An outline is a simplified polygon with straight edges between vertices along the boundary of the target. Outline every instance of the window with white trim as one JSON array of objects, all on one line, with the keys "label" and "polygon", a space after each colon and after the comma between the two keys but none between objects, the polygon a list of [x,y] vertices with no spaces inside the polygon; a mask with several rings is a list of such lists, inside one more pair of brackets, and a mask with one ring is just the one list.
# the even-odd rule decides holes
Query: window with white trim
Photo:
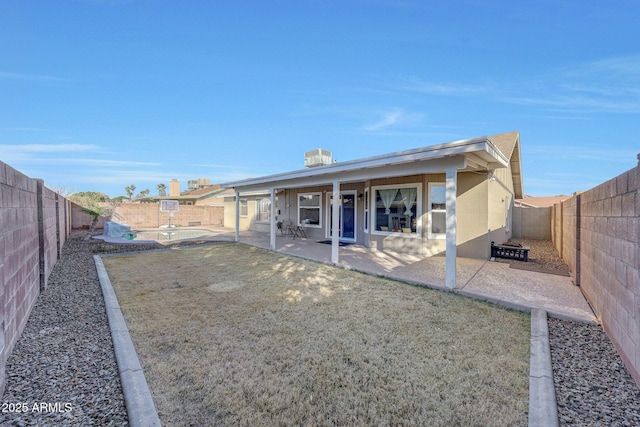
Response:
[{"label": "window with white trim", "polygon": [[321,193],[302,193],[298,195],[298,222],[308,227],[321,228]]},{"label": "window with white trim", "polygon": [[269,222],[271,218],[271,198],[261,198],[256,200],[256,222]]},{"label": "window with white trim", "polygon": [[369,203],[369,189],[367,186],[364,191],[364,232],[367,233],[369,232],[369,208],[370,210]]},{"label": "window with white trim", "polygon": [[422,188],[422,184],[403,184],[399,185],[376,186],[372,188],[372,213],[372,233],[377,234],[398,233],[405,236],[415,236],[419,235],[419,219],[422,214],[421,208]]},{"label": "window with white trim", "polygon": [[239,202],[239,216],[242,217],[247,217],[248,215],[248,203],[247,199],[240,199]]},{"label": "window with white trim", "polygon": [[446,239],[446,190],[445,183],[429,183],[428,190],[428,237],[431,239]]}]

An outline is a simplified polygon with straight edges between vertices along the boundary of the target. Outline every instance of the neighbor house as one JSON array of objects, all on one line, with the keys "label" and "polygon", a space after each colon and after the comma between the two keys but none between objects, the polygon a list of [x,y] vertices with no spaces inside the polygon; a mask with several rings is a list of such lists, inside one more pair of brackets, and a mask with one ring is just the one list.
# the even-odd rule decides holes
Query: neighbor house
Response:
[{"label": "neighbor house", "polygon": [[151,202],[158,203],[162,200],[173,200],[178,201],[180,205],[207,206],[223,206],[225,196],[229,195],[230,190],[221,188],[219,184],[210,184],[209,179],[204,178],[200,178],[196,180],[189,180],[188,185],[188,190],[180,192],[180,184],[177,179],[173,179],[170,183],[168,195],[151,196],[140,200],[143,202]]},{"label": "neighbor house", "polygon": [[488,137],[479,137],[338,163],[332,162],[328,152],[317,150],[318,161],[311,160],[305,169],[221,184],[221,188],[233,189],[236,195],[225,198],[225,225],[235,224],[237,240],[241,230],[256,230],[270,233],[270,248],[276,249],[277,222],[286,221],[303,226],[309,239],[330,239],[332,243],[332,262],[338,263],[340,241],[352,242],[369,248],[430,256],[446,252],[447,287],[455,287],[455,260],[457,256],[487,259],[490,255],[490,241],[503,242],[511,237],[511,216],[514,200],[523,197],[519,133],[515,131]]}]

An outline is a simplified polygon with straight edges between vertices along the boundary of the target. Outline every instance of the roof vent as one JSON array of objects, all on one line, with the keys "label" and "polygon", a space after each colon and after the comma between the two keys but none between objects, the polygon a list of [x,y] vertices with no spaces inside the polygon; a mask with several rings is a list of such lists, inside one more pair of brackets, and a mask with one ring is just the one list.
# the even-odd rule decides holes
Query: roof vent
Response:
[{"label": "roof vent", "polygon": [[333,163],[332,158],[332,154],[330,151],[322,149],[318,149],[310,151],[304,153],[304,167],[314,167],[331,164]]}]

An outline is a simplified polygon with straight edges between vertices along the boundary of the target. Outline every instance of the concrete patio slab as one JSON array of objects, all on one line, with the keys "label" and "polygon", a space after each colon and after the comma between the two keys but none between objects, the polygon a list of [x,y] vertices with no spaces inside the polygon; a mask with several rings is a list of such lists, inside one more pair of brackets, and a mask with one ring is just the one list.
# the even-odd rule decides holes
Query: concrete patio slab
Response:
[{"label": "concrete patio slab", "polygon": [[[488,301],[511,308],[527,311],[535,309],[546,311],[549,316],[565,319],[591,323],[596,323],[597,319],[579,288],[574,285],[570,277],[512,268],[506,263],[466,258],[458,258],[456,263],[457,267],[457,287],[453,292],[470,297]],[[377,251],[356,244],[339,247],[339,266],[367,273],[404,281],[408,283],[445,290],[445,256],[426,257],[417,255],[403,254],[390,251]],[[278,252],[330,264],[331,260],[331,245],[318,243],[317,239],[277,237],[276,246]],[[269,239],[267,233],[241,232],[240,242],[267,249],[269,248]],[[217,238],[234,241],[233,233],[221,233]]]},{"label": "concrete patio slab", "polygon": [[591,323],[596,321],[594,313],[579,288],[574,285],[571,277],[562,276],[512,268],[507,263],[487,262],[470,281],[460,287],[460,293],[477,298],[486,298],[500,302],[506,302],[531,309],[545,310],[550,316],[565,319]]}]

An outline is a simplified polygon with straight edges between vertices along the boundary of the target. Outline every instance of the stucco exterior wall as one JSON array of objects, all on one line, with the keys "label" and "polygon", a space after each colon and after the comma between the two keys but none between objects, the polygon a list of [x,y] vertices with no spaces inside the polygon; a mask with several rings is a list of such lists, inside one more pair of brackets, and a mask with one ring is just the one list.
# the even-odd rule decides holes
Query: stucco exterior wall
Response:
[{"label": "stucco exterior wall", "polygon": [[[254,196],[248,197],[241,196],[241,199],[247,199],[247,216],[240,216],[239,221],[240,221],[239,226],[240,231],[253,230],[257,231],[268,231],[268,225],[266,230],[262,229],[261,225],[257,225],[257,230],[256,227],[257,222],[255,218],[256,208],[256,201],[257,197]],[[226,197],[224,204],[224,214],[223,212],[224,223],[228,227],[235,227],[236,219],[235,210],[236,212],[236,203],[234,197]]]},{"label": "stucco exterior wall", "polygon": [[590,303],[635,380],[640,386],[640,167],[636,167],[590,190],[554,206],[552,214],[554,243],[569,266],[575,280]]},{"label": "stucco exterior wall", "polygon": [[489,188],[486,174],[463,173],[458,175],[457,210],[457,234],[458,256],[463,257],[488,258],[490,253],[488,236],[487,236],[489,216],[488,193]]},{"label": "stucco exterior wall", "polygon": [[[428,211],[429,207],[428,192],[429,183],[444,183],[446,177],[441,173],[371,180],[364,182],[341,184],[342,193],[351,192],[360,198],[356,197],[356,243],[366,245],[375,249],[421,254],[430,256],[445,252],[446,240],[429,238],[428,227]],[[490,256],[490,239],[502,242],[510,237],[511,233],[505,206],[513,203],[513,196],[504,183],[489,181],[487,174],[467,173],[459,173],[458,178],[458,195],[457,204],[458,228],[457,233],[458,255],[465,257],[486,258]],[[420,203],[421,215],[417,219],[421,226],[421,234],[404,235],[400,233],[382,234],[370,229],[365,234],[365,189],[369,190],[370,205],[369,209],[370,217],[374,214],[375,193],[374,188],[380,186],[392,186],[402,184],[419,184],[421,191]],[[312,239],[324,239],[328,237],[327,229],[330,225],[328,196],[333,190],[331,185],[283,190],[276,195],[276,212],[278,221],[289,220],[296,225],[299,221],[298,212],[298,195],[304,193],[317,193],[321,196],[320,227],[306,227],[306,235]],[[248,216],[240,218],[239,230],[269,231],[269,224],[255,222],[256,199],[269,196],[240,196],[247,201]],[[235,223],[235,197],[225,197],[224,221],[227,227],[233,227]]]}]

